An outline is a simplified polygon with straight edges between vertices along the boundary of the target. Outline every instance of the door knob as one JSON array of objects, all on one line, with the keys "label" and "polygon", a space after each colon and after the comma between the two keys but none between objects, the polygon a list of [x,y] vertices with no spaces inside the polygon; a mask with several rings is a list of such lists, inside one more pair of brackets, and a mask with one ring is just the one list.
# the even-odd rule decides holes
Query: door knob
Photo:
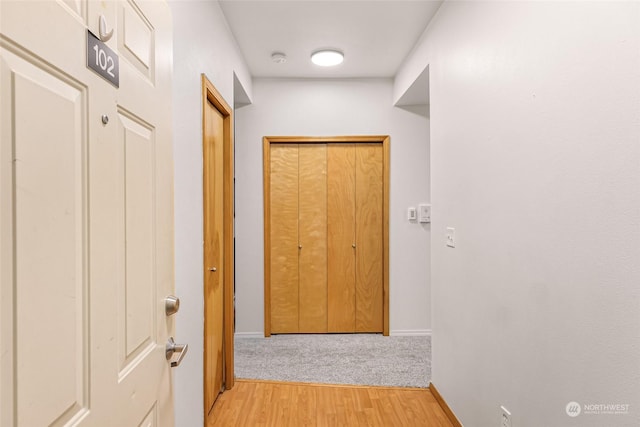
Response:
[{"label": "door knob", "polygon": [[302,245],[300,243],[298,246],[299,249],[302,249]]},{"label": "door knob", "polygon": [[354,242],[352,245],[352,248],[356,248],[356,244]]},{"label": "door knob", "polygon": [[215,272],[217,271],[217,268],[215,267],[212,267],[208,269],[210,270],[208,271]]},{"label": "door knob", "polygon": [[180,299],[173,295],[170,295],[165,298],[165,310],[166,316],[170,316],[178,312],[180,305]]},{"label": "door knob", "polygon": [[169,337],[168,341],[166,345],[166,360],[169,361],[172,359],[175,353],[179,354],[177,360],[171,362],[171,367],[175,367],[179,366],[187,352],[188,348],[188,344],[176,344],[173,337]]}]

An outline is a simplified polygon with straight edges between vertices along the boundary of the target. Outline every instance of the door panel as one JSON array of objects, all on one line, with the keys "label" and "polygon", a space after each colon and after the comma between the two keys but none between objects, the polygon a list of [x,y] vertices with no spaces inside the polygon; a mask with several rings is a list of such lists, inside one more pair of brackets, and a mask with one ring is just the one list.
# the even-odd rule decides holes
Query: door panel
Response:
[{"label": "door panel", "polygon": [[271,162],[270,209],[274,214],[270,219],[271,263],[271,329],[273,333],[293,333],[299,331],[298,256],[298,144],[272,144],[270,155]]},{"label": "door panel", "polygon": [[358,144],[356,151],[356,286],[356,332],[383,332],[383,327],[383,156],[383,148],[381,144]]},{"label": "door panel", "polygon": [[355,144],[328,144],[327,151],[327,166],[328,170],[327,187],[328,196],[327,209],[328,251],[328,332],[353,332],[355,328],[356,307],[355,302],[355,251],[353,247],[355,240],[355,206],[356,202],[355,185]]},{"label": "door panel", "polygon": [[[84,328],[86,319],[85,308],[88,294],[86,217],[87,213],[87,195],[84,187],[86,166],[86,135],[82,126],[86,115],[86,93],[81,87],[14,55],[6,53],[2,57],[7,67],[1,71],[12,74],[13,85],[2,88],[2,93],[13,95],[14,108],[11,113],[15,136],[13,141],[14,175],[11,190],[14,204],[13,221],[13,237],[15,268],[13,280],[15,296],[16,345],[15,349],[18,422],[23,425],[48,425],[67,421],[87,410],[86,393],[88,383],[86,373],[88,343]],[[49,401],[45,408],[39,409],[41,401]],[[33,109],[33,100],[38,100],[39,108]],[[47,319],[44,323],[35,319]]]},{"label": "door panel", "polygon": [[224,310],[223,303],[224,299],[223,282],[224,275],[223,244],[224,240],[223,217],[223,171],[224,161],[223,154],[224,120],[222,114],[208,101],[205,110],[205,129],[204,154],[205,172],[204,181],[205,249],[205,269],[204,273],[205,281],[204,297],[205,301],[205,364],[204,368],[205,398],[206,410],[210,411],[222,387],[223,381],[223,319]]},{"label": "door panel", "polygon": [[154,252],[155,242],[155,222],[153,213],[155,172],[154,168],[155,158],[155,141],[154,130],[140,119],[120,110],[118,117],[118,138],[122,145],[122,159],[124,174],[124,235],[124,280],[120,281],[119,302],[123,315],[119,317],[120,323],[119,328],[122,339],[120,343],[122,368],[121,376],[130,369],[130,363],[137,357],[152,350],[155,344],[156,328],[156,305],[151,303],[155,298],[154,280],[155,262]]},{"label": "door panel", "polygon": [[119,51],[124,58],[152,84],[155,84],[155,53],[154,49],[155,39],[155,31],[151,23],[138,6],[134,3],[123,2],[118,13],[118,25],[123,31],[118,32],[118,45]]},{"label": "door panel", "polygon": [[326,144],[299,144],[299,155],[299,243],[301,247],[299,251],[299,331],[307,333],[322,333],[327,332],[327,211],[327,149]]}]

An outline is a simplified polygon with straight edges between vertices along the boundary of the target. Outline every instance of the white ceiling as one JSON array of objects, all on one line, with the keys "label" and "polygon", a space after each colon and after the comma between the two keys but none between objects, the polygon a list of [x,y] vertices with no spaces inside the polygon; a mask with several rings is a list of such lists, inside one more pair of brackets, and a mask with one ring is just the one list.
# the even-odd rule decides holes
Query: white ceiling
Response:
[{"label": "white ceiling", "polygon": [[[282,1],[261,0],[220,0],[222,9],[247,63],[253,77],[322,78],[393,77],[440,6],[442,0],[289,0]],[[336,48],[345,52],[344,64],[330,68],[318,67],[310,62],[311,52],[321,48]],[[272,52],[284,52],[287,56],[287,63],[275,64],[271,59]]]}]

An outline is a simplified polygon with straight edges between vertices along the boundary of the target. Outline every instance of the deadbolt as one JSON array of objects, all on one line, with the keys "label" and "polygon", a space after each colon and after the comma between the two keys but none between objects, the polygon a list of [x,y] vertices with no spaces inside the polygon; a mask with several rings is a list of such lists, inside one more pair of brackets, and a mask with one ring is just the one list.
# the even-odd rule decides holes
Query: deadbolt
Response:
[{"label": "deadbolt", "polygon": [[178,312],[180,305],[180,300],[176,296],[170,295],[165,298],[165,312],[167,316],[170,316]]}]

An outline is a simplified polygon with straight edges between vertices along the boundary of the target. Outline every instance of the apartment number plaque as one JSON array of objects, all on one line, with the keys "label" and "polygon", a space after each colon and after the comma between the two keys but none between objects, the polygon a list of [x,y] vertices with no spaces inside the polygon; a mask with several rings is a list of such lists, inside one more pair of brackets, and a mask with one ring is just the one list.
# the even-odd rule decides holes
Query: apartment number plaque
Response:
[{"label": "apartment number plaque", "polygon": [[111,83],[117,88],[119,87],[119,60],[118,55],[103,42],[97,38],[94,34],[87,30],[87,67],[91,69]]}]

